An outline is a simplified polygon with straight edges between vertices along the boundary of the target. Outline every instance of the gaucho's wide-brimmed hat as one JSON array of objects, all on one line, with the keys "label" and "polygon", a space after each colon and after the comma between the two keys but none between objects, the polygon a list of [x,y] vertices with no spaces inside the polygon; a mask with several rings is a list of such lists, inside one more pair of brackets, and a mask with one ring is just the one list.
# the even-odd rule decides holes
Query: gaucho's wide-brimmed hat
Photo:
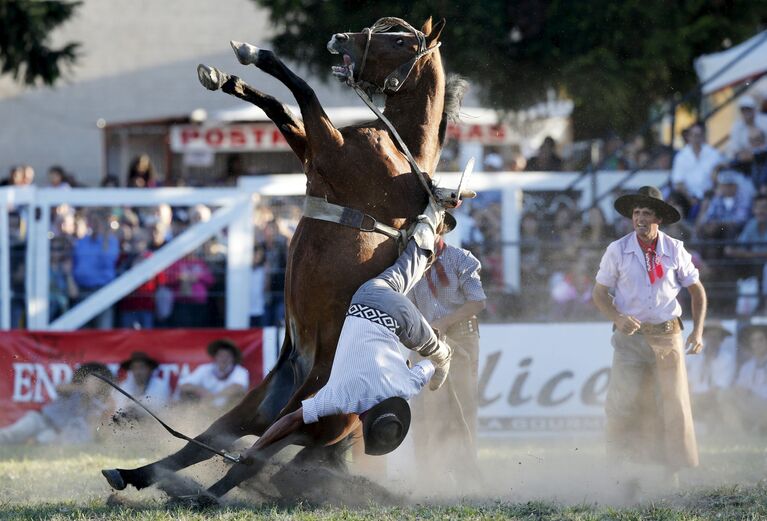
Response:
[{"label": "gaucho's wide-brimmed hat", "polygon": [[367,411],[362,416],[365,453],[369,455],[384,455],[396,449],[406,437],[411,421],[411,412],[407,401],[399,397],[392,397],[383,401]]},{"label": "gaucho's wide-brimmed hat", "polygon": [[617,198],[614,203],[615,208],[623,217],[632,218],[634,208],[649,208],[655,211],[656,215],[662,219],[664,224],[671,224],[680,220],[681,216],[677,210],[671,205],[664,201],[661,191],[657,188],[653,186],[643,186],[634,194],[629,194],[623,195]]}]

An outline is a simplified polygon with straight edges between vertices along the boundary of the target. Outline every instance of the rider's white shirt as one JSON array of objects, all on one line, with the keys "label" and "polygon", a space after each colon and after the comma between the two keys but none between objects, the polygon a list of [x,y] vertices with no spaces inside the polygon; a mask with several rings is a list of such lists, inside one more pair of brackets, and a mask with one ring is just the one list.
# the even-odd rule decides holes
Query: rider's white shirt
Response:
[{"label": "rider's white shirt", "polygon": [[343,326],[328,382],[316,395],[302,402],[304,423],[315,423],[322,417],[339,414],[362,413],[388,398],[397,397],[408,399],[419,393],[434,373],[434,366],[428,359],[421,362],[409,369],[397,336],[384,326],[362,318],[347,316]]}]

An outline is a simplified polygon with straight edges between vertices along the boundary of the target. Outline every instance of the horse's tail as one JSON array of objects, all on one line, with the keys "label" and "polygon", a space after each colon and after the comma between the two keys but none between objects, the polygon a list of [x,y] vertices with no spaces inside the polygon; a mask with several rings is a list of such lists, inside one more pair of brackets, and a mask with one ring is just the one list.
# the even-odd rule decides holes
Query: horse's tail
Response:
[{"label": "horse's tail", "polygon": [[444,144],[446,134],[447,122],[455,122],[460,120],[460,111],[462,100],[469,87],[469,82],[459,75],[455,74],[449,74],[446,80],[444,104],[443,112],[439,130],[439,140],[440,144]]}]

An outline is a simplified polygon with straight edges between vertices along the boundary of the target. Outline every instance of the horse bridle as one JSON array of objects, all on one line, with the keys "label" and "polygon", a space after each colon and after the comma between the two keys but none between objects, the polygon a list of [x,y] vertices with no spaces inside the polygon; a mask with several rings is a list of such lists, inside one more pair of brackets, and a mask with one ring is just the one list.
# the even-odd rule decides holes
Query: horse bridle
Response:
[{"label": "horse bridle", "polygon": [[[378,20],[369,28],[365,28],[361,31],[367,35],[365,49],[358,74],[359,81],[355,82],[351,73],[347,81],[351,86],[358,85],[368,85],[385,94],[397,92],[407,79],[416,63],[419,59],[435,51],[441,46],[441,41],[431,48],[427,47],[426,36],[423,32],[418,30],[402,19],[394,17],[386,17]],[[397,67],[385,78],[383,86],[361,79],[365,67],[373,34],[386,32],[397,26],[401,26],[411,32],[418,41],[418,47],[414,57]]]},{"label": "horse bridle", "polygon": [[[404,142],[389,119],[383,114],[373,102],[367,91],[372,89],[364,87],[369,86],[382,93],[396,93],[409,76],[417,61],[421,58],[435,51],[441,46],[441,41],[429,48],[426,42],[426,35],[402,19],[394,17],[380,18],[371,28],[362,29],[368,35],[357,82],[354,78],[354,71],[350,69],[347,77],[346,82],[381,121],[385,124],[408,161],[431,200],[436,203],[434,192],[426,174],[421,170]],[[418,49],[413,57],[392,71],[386,78],[382,87],[368,81],[362,80],[362,74],[364,70],[373,33],[383,33],[396,26],[400,26],[412,32],[418,42]]]}]

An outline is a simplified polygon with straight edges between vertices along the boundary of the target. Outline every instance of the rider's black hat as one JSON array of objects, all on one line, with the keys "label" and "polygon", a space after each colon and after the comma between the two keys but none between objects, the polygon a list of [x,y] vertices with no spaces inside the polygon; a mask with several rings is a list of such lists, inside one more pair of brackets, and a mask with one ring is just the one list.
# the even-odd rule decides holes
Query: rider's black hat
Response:
[{"label": "rider's black hat", "polygon": [[362,415],[363,425],[363,436],[365,447],[365,453],[369,455],[383,455],[393,451],[399,446],[406,436],[411,422],[411,412],[407,401],[399,397],[392,397],[383,401],[366,412]]}]

